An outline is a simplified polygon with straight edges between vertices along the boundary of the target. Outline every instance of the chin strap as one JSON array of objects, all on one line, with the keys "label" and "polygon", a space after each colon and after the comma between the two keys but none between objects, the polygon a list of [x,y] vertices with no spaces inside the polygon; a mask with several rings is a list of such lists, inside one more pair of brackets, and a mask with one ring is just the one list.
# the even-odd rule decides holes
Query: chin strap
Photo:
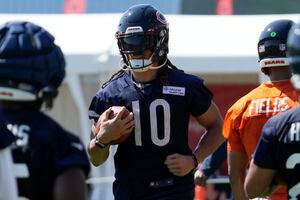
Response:
[{"label": "chin strap", "polygon": [[166,64],[168,60],[167,57],[165,60],[161,65],[157,66],[149,66],[148,68],[153,70],[154,69],[158,69],[166,65]]},{"label": "chin strap", "polygon": [[[124,70],[130,70],[136,72],[145,72],[149,70],[155,70],[160,68],[166,65],[166,64],[168,60],[167,57],[164,62],[160,65],[156,66],[153,66],[151,62],[151,64],[141,68],[133,68],[124,64],[125,65],[121,65],[120,63],[121,68]],[[122,59],[121,62],[123,62]],[[141,60],[143,60],[142,58]]]}]

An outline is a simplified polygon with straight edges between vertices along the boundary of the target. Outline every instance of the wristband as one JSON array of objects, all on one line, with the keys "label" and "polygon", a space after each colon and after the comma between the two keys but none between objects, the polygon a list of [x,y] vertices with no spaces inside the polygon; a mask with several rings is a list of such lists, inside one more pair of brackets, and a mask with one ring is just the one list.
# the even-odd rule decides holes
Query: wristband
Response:
[{"label": "wristband", "polygon": [[100,148],[104,148],[108,146],[108,144],[105,144],[100,141],[96,136],[95,138],[95,145],[99,147]]}]

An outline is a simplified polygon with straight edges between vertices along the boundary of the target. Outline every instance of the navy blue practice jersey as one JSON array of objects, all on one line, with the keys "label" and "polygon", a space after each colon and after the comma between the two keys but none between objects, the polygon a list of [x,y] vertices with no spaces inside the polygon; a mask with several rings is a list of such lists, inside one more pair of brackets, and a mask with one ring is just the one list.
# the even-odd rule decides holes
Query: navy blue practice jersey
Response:
[{"label": "navy blue practice jersey", "polygon": [[132,199],[159,199],[159,196],[151,196],[152,193],[161,194],[161,187],[165,193],[169,193],[178,194],[177,198],[185,199],[185,197],[180,197],[180,194],[194,189],[193,174],[191,173],[184,177],[177,177],[171,174],[164,163],[167,156],[176,153],[187,155],[193,154],[188,145],[188,127],[190,115],[199,116],[207,111],[211,104],[212,94],[204,85],[202,80],[198,77],[186,74],[180,70],[168,69],[167,74],[169,83],[166,87],[162,83],[160,77],[147,83],[139,84],[134,82],[129,71],[123,73],[113,80],[96,94],[91,103],[89,110],[89,117],[97,121],[100,114],[111,106],[124,106],[134,113],[135,129],[128,139],[119,145],[116,153],[114,157],[116,170],[115,174],[114,193],[116,199],[123,199],[124,196],[128,196]]},{"label": "navy blue practice jersey", "polygon": [[87,155],[84,146],[78,138],[62,129],[56,122],[36,109],[30,108],[19,110],[0,110],[0,117],[4,122],[7,128],[15,135],[17,139],[13,148],[12,153],[15,166],[18,185],[19,195],[21,197],[32,200],[53,200],[53,188],[54,182],[57,176],[67,169],[77,167],[83,169],[86,175],[89,173],[90,167]]},{"label": "navy blue practice jersey", "polygon": [[16,138],[15,137],[6,127],[4,123],[0,120],[0,150],[5,148],[10,145],[14,142]]},{"label": "navy blue practice jersey", "polygon": [[264,126],[260,140],[254,155],[254,163],[261,168],[265,168],[272,169],[276,170],[286,183],[288,188],[288,194],[290,199],[300,199],[300,107],[297,107],[290,110],[272,117]]}]

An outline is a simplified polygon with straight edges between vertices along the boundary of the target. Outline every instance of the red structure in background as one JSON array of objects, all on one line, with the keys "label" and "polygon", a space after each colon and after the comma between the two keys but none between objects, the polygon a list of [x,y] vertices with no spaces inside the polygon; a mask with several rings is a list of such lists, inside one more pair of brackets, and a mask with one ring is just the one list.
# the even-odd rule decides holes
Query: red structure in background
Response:
[{"label": "red structure in background", "polygon": [[[237,100],[246,94],[257,86],[256,84],[242,84],[244,85],[231,84],[225,85],[211,84],[206,86],[213,92],[214,96],[213,100],[217,105],[218,106],[223,117],[224,118],[227,111]],[[190,146],[193,150],[197,143],[197,142],[204,132],[204,129],[197,123],[193,117],[192,116],[190,120],[189,131],[189,135],[190,140],[189,142]]]},{"label": "red structure in background", "polygon": [[[207,85],[209,89],[213,92],[214,96],[213,100],[218,106],[223,117],[224,118],[227,111],[237,100],[243,96],[256,87],[258,86],[254,84],[248,84],[238,85],[234,84],[230,85],[216,85],[210,84],[212,85]],[[193,117],[192,116],[190,120],[189,131],[189,139],[190,139],[189,143],[191,148],[194,149],[197,144],[197,142],[204,132],[204,129],[197,123]],[[207,200],[206,193],[206,189],[207,188],[203,187],[196,186],[195,191],[195,196],[194,200]],[[225,161],[222,165],[219,171],[221,175],[228,175],[227,172],[227,162]]]},{"label": "red structure in background", "polygon": [[233,0],[217,0],[216,13],[218,15],[232,15],[234,13],[233,10]]},{"label": "red structure in background", "polygon": [[64,13],[69,14],[78,13],[76,14],[81,13],[85,13],[86,11],[87,4],[87,0],[65,0],[64,3]]}]

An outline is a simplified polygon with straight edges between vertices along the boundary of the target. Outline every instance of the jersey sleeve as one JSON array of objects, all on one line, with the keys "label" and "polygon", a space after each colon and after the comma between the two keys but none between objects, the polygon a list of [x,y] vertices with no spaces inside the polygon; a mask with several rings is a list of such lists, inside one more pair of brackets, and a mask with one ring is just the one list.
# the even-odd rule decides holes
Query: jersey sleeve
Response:
[{"label": "jersey sleeve", "polygon": [[195,117],[199,116],[203,114],[207,111],[211,104],[213,96],[212,92],[204,85],[202,80],[201,79],[197,79],[197,80],[192,82],[191,88],[192,98],[190,110],[192,115]]},{"label": "jersey sleeve", "polygon": [[237,109],[238,109],[235,104],[234,106],[229,109],[226,114],[224,121],[222,133],[223,135],[227,140],[227,151],[230,152],[241,152],[245,153],[246,151],[243,145],[238,128],[241,122],[241,117]]},{"label": "jersey sleeve", "polygon": [[275,169],[276,165],[276,138],[275,132],[276,133],[275,129],[274,124],[271,123],[273,122],[269,120],[264,126],[262,130],[262,134],[260,138],[253,157],[254,161],[254,163],[258,166],[262,168]]},{"label": "jersey sleeve", "polygon": [[56,139],[54,159],[55,159],[55,165],[56,173],[59,174],[63,172],[65,170],[71,168],[80,168],[85,172],[86,176],[88,176],[90,169],[90,165],[85,149],[84,145],[82,143],[79,138],[69,133],[62,129],[59,129],[59,133],[57,135]]},{"label": "jersey sleeve", "polygon": [[90,119],[93,119],[96,123],[98,120],[98,119],[103,112],[107,109],[109,108],[108,103],[106,103],[106,101],[103,96],[103,92],[102,94],[101,91],[94,96],[90,104],[88,114]]}]

